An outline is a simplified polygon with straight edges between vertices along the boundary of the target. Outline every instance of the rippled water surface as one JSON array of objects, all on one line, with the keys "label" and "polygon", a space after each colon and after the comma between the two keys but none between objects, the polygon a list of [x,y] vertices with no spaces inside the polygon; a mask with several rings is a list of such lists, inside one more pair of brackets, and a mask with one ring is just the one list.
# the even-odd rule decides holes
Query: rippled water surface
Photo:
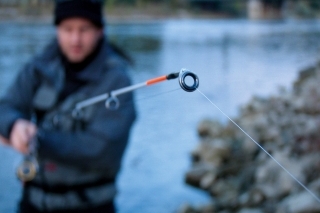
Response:
[{"label": "rippled water surface", "polygon": [[[200,77],[200,89],[229,116],[236,116],[239,106],[249,100],[252,95],[266,96],[277,93],[279,87],[290,89],[291,84],[297,76],[299,70],[315,63],[318,58],[320,47],[320,21],[310,21],[252,22],[244,20],[231,21],[217,20],[170,20],[152,23],[118,24],[109,25],[106,30],[110,39],[126,50],[135,62],[134,70],[130,73],[134,82],[138,83],[156,76],[178,71],[182,68],[188,68]],[[199,204],[206,203],[208,196],[184,184],[184,175],[190,166],[190,153],[196,146],[198,141],[196,127],[200,120],[208,116],[225,122],[223,115],[215,109],[198,92],[188,93],[181,90],[177,81],[171,81],[150,87],[138,90],[136,96],[139,117],[133,129],[130,142],[123,163],[123,168],[118,179],[119,193],[117,199],[119,213],[143,212],[163,213],[174,212],[185,203]],[[7,22],[0,24],[0,95],[3,94],[23,65],[49,41],[54,37],[54,28],[48,24],[27,24]],[[10,213],[15,211],[15,207],[20,195],[21,185],[14,177],[15,168],[21,159],[20,155],[3,145],[0,149],[0,212]]]}]

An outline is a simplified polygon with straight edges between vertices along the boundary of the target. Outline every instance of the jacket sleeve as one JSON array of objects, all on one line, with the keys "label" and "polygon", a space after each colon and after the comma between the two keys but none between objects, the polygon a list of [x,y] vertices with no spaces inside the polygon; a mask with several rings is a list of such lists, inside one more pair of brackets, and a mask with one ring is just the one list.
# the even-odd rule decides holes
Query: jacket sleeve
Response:
[{"label": "jacket sleeve", "polygon": [[0,135],[8,139],[9,139],[12,126],[16,120],[21,118],[26,119],[31,119],[31,114],[32,102],[35,89],[36,85],[36,76],[34,76],[34,69],[30,64],[25,66],[23,70],[19,73],[17,77],[13,83],[6,92],[4,96],[0,100],[0,115],[1,119],[0,126]]},{"label": "jacket sleeve", "polygon": [[[98,104],[94,115],[91,121],[83,131],[71,132],[66,132],[55,130],[39,130],[40,151],[38,152],[44,157],[73,166],[94,169],[106,169],[115,172],[118,170],[120,165],[122,156],[128,140],[130,129],[135,118],[135,112],[132,94],[126,94],[121,97],[120,101],[122,104],[119,109],[112,111],[105,108],[103,103]],[[130,83],[126,77],[127,81],[120,81],[122,82],[120,86],[126,86]]]}]

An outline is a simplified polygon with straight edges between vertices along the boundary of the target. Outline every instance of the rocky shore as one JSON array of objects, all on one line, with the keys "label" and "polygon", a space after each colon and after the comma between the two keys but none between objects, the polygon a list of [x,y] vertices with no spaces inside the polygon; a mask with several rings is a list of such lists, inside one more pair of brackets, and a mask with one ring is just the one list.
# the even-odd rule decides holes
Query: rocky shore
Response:
[{"label": "rocky shore", "polygon": [[[209,193],[213,200],[208,205],[200,207],[185,206],[179,211],[183,213],[225,213],[229,212],[250,213],[313,213],[320,212],[320,203],[303,188],[277,164],[260,148],[231,122],[224,125],[217,121],[211,120],[203,120],[198,127],[200,142],[198,146],[192,153],[192,167],[186,175],[186,183]],[[238,117],[234,119],[251,137],[259,143],[278,161],[300,181],[308,187],[316,196],[320,197],[320,63],[301,71],[298,78],[290,91],[282,90],[276,95],[267,98],[253,97],[245,106],[241,107]]]}]

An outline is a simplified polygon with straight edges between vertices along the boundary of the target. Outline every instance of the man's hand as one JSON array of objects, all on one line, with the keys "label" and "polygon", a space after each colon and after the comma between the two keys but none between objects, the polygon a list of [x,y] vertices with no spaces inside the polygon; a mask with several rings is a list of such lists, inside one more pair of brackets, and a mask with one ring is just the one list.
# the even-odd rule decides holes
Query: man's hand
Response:
[{"label": "man's hand", "polygon": [[28,144],[36,134],[37,133],[37,129],[36,125],[27,120],[19,119],[14,124],[11,131],[10,138],[10,142],[13,148],[20,152],[24,154],[26,154],[29,152],[28,148]]}]

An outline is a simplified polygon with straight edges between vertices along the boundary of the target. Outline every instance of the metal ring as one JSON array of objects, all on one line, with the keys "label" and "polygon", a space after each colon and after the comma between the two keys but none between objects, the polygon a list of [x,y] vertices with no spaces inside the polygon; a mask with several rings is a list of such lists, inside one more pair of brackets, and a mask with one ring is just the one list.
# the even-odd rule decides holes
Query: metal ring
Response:
[{"label": "metal ring", "polygon": [[106,108],[112,110],[117,110],[119,108],[120,104],[119,100],[117,100],[119,99],[113,96],[112,96],[108,98],[105,103]]},{"label": "metal ring", "polygon": [[80,109],[74,109],[71,114],[74,119],[79,120],[82,118],[83,111]]},{"label": "metal ring", "polygon": [[30,161],[24,161],[17,169],[17,174],[18,178],[22,181],[30,181],[34,179],[37,173],[37,168],[36,164]]},{"label": "metal ring", "polygon": [[[192,92],[196,90],[199,86],[199,80],[198,76],[191,72],[187,70],[183,69],[184,70],[181,70],[179,78],[179,83],[183,90],[187,91],[188,92]],[[189,75],[193,80],[193,85],[190,86],[186,84],[185,80]]]}]

